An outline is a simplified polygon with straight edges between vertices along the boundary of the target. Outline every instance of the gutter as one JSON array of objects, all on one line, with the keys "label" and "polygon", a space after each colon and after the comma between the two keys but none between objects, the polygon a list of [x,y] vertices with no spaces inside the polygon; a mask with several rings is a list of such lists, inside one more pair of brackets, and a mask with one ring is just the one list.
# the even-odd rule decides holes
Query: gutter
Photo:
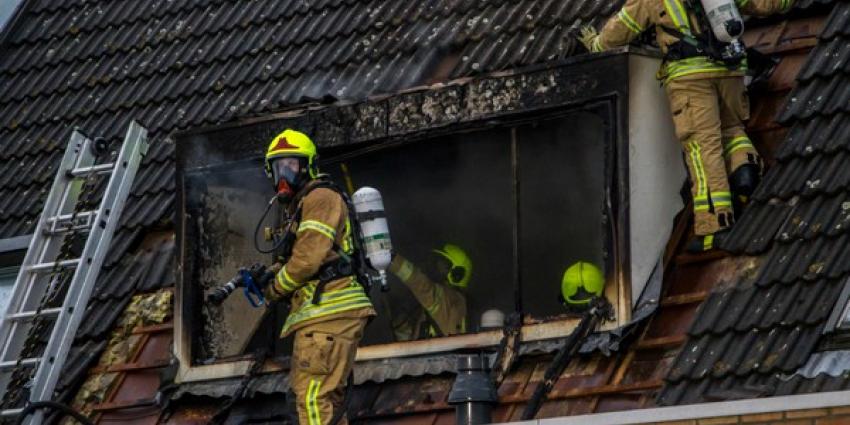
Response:
[{"label": "gutter", "polygon": [[597,414],[552,418],[510,423],[517,425],[604,425],[627,424],[646,424],[673,421],[679,421],[756,414],[835,407],[841,407],[850,405],[850,391],[836,391],[819,393],[743,400],[685,405],[680,406],[623,411]]}]

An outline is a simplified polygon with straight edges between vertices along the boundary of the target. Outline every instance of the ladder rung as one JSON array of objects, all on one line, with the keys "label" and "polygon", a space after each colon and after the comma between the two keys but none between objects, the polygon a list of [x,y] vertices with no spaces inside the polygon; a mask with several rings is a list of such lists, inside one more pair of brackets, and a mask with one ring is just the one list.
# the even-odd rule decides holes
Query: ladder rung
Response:
[{"label": "ladder rung", "polygon": [[115,163],[109,163],[105,164],[102,164],[86,167],[75,168],[70,170],[69,174],[74,177],[83,177],[93,172],[96,173],[108,173],[112,171],[114,167]]},{"label": "ladder rung", "polygon": [[[18,313],[10,314],[6,315],[6,320],[25,320],[30,319],[36,316],[36,311],[26,311]],[[43,316],[56,316],[62,311],[62,307],[56,307],[52,308],[46,308],[41,310],[40,315]]]},{"label": "ladder rung", "polygon": [[80,259],[78,257],[77,259],[61,260],[63,261],[44,263],[36,264],[29,267],[29,271],[40,271],[51,270],[58,264],[59,267],[72,267],[76,266],[80,263]]},{"label": "ladder rung", "polygon": [[23,410],[23,408],[17,408],[13,409],[8,409],[0,411],[0,416],[7,417],[18,416]]},{"label": "ladder rung", "polygon": [[20,407],[16,409],[12,409],[0,410],[0,416],[17,416],[21,414],[24,410],[22,407]]},{"label": "ladder rung", "polygon": [[[0,362],[0,370],[5,370],[14,369],[17,364],[17,360],[12,360],[10,361]],[[37,364],[41,359],[39,358],[26,358],[21,361],[21,365],[25,366],[29,366]]]},{"label": "ladder rung", "polygon": [[50,229],[44,229],[43,233],[48,236],[52,236],[59,235],[70,232],[86,231],[92,228],[90,223],[70,227],[66,227],[62,226],[54,230]]},{"label": "ladder rung", "polygon": [[60,235],[68,232],[83,231],[89,230],[98,211],[86,211],[75,214],[67,214],[51,217],[47,219],[47,225],[43,232],[46,236]]},{"label": "ladder rung", "polygon": [[77,219],[81,219],[86,218],[87,220],[89,216],[96,215],[97,211],[86,211],[82,212],[78,212],[75,217],[73,214],[65,214],[57,216],[49,217],[47,220],[48,223],[52,223],[60,221],[67,221],[74,217]]}]

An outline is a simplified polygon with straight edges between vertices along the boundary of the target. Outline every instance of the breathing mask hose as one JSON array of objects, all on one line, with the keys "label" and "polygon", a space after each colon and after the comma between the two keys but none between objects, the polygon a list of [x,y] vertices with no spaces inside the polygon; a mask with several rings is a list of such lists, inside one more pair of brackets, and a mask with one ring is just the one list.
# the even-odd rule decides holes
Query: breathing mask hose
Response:
[{"label": "breathing mask hose", "polygon": [[271,249],[267,250],[263,250],[259,245],[257,238],[263,223],[268,215],[273,205],[278,198],[278,195],[274,195],[269,201],[265,210],[263,214],[257,222],[253,236],[253,241],[255,249],[260,253],[265,254],[269,254],[274,252],[280,248],[283,244],[285,242],[285,238],[282,238],[273,245]]}]

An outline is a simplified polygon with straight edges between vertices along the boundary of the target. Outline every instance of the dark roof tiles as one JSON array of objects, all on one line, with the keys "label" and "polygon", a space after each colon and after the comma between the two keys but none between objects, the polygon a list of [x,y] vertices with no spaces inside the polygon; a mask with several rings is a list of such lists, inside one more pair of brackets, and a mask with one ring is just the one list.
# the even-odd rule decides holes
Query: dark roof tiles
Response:
[{"label": "dark roof tiles", "polygon": [[[759,270],[754,278],[744,278],[735,286],[720,288],[705,300],[693,322],[687,342],[673,363],[657,402],[666,405],[784,394],[806,387],[827,388],[794,378],[795,388],[778,382],[776,375],[794,372],[805,363],[815,348],[850,273],[850,169],[850,63],[850,2],[837,2],[834,7],[816,46],[811,52],[779,117],[782,122],[793,126],[777,155],[777,163],[769,170],[747,209],[724,243],[724,249],[758,257]],[[850,384],[833,379],[829,387],[845,388]]]}]

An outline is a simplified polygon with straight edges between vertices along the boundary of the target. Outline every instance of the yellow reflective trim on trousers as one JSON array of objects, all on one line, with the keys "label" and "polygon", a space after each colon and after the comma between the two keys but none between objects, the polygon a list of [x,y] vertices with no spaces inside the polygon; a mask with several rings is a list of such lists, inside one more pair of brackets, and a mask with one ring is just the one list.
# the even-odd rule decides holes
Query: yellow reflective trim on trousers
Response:
[{"label": "yellow reflective trim on trousers", "polygon": [[741,136],[733,139],[727,144],[724,147],[724,155],[728,156],[737,151],[742,149],[753,148],[754,150],[754,146],[751,140],[746,136]]},{"label": "yellow reflective trim on trousers", "polygon": [[317,398],[321,385],[321,380],[310,379],[305,399],[305,402],[307,410],[308,421],[309,425],[321,425],[321,415],[318,406]]},{"label": "yellow reflective trim on trousers", "polygon": [[627,11],[624,7],[620,11],[617,16],[620,21],[628,28],[635,33],[639,34],[639,33],[643,32],[643,29],[634,19]]},{"label": "yellow reflective trim on trousers", "polygon": [[701,157],[701,153],[699,145],[695,142],[690,142],[692,163],[696,176],[694,176],[697,186],[697,195],[695,200],[698,199],[706,198],[707,196],[706,178],[704,168]]},{"label": "yellow reflective trim on trousers", "polygon": [[706,235],[703,239],[703,246],[704,250],[709,250],[713,247],[713,243],[714,235],[712,234],[710,235]]},{"label": "yellow reflective trim on trousers", "polygon": [[793,3],[793,1],[791,0],[781,0],[780,5],[780,9],[783,13],[784,12],[788,11]]},{"label": "yellow reflective trim on trousers", "polygon": [[749,0],[735,0],[736,5],[740,8],[744,7],[745,6],[749,3]]},{"label": "yellow reflective trim on trousers", "polygon": [[678,30],[687,35],[691,34],[691,31],[687,13],[685,8],[684,8],[679,0],[664,0],[664,6]]},{"label": "yellow reflective trim on trousers", "polygon": [[732,196],[730,192],[718,192],[711,194],[711,201],[715,208],[732,207]]},{"label": "yellow reflective trim on trousers", "polygon": [[332,240],[335,240],[336,234],[336,230],[330,226],[315,220],[308,220],[301,222],[296,233],[300,233],[307,230],[313,230],[318,232],[326,236]]}]

